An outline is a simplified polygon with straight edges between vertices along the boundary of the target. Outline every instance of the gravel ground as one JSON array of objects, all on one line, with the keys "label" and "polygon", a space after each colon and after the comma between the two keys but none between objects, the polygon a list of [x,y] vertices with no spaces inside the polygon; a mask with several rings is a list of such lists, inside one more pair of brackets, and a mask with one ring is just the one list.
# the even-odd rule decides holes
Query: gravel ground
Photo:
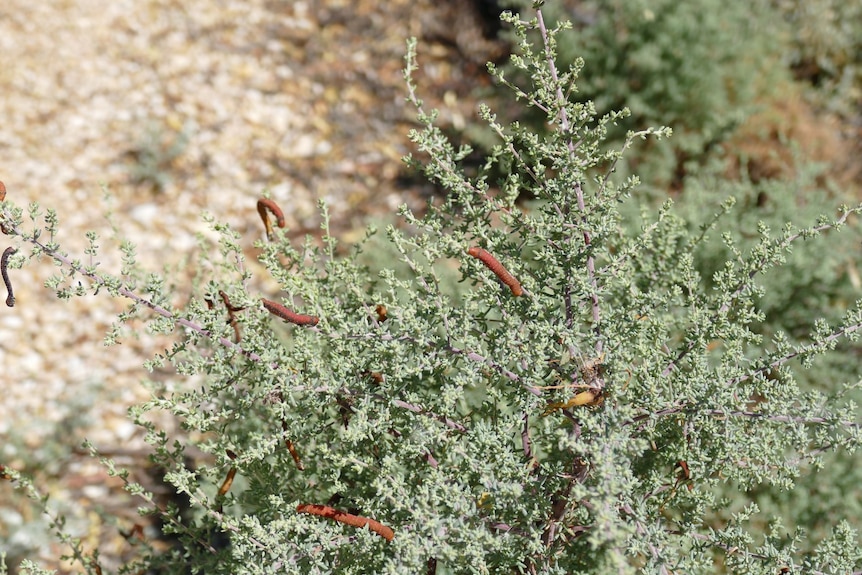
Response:
[{"label": "gravel ground", "polygon": [[[474,109],[469,80],[496,47],[484,40],[475,14],[455,3],[393,0],[383,8],[371,1],[213,0],[43,0],[39,2],[7,0],[0,5],[0,175],[8,190],[7,199],[22,207],[33,201],[60,214],[59,243],[74,257],[83,257],[85,229],[100,234],[100,270],[119,272],[118,235],[136,243],[141,265],[158,272],[165,265],[177,268],[177,282],[192,274],[182,264],[196,249],[195,234],[211,235],[200,216],[206,210],[244,235],[248,256],[262,231],[254,205],[264,189],[288,212],[288,226],[298,234],[318,229],[317,199],[324,198],[331,206],[338,233],[349,241],[368,216],[391,213],[402,201],[418,201],[418,194],[398,186],[413,111],[405,109],[402,70],[406,37],[420,36],[427,102],[442,107],[444,119],[457,124]],[[60,302],[42,284],[57,269],[46,260],[35,260],[22,269],[10,268],[17,301],[15,308],[0,310],[0,359],[4,417],[0,419],[0,461],[11,466],[35,465],[46,489],[71,510],[72,528],[94,545],[99,542],[109,566],[111,553],[122,556],[123,541],[105,536],[104,515],[113,515],[119,527],[135,510],[98,465],[73,451],[86,436],[104,450],[134,459],[143,447],[140,431],[127,421],[126,407],[147,397],[142,362],[165,347],[165,339],[142,337],[106,349],[101,341],[123,303],[101,295]],[[21,496],[2,486],[0,493],[0,535],[25,547],[40,538],[26,527],[36,520],[20,507]],[[36,555],[50,563],[59,550],[43,544]],[[6,236],[1,248],[25,246]],[[103,515],[92,514],[93,500],[102,502]]]}]

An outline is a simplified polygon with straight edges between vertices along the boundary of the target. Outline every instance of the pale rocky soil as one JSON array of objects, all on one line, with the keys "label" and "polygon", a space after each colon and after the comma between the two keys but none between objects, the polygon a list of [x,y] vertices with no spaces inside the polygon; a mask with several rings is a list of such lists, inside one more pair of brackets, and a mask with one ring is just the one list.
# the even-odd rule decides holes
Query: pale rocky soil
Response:
[{"label": "pale rocky soil", "polygon": [[[102,250],[96,260],[105,272],[119,272],[118,235],[136,243],[140,263],[156,272],[169,265],[179,286],[194,272],[184,267],[196,250],[195,234],[214,237],[200,218],[205,210],[242,233],[247,256],[255,256],[252,242],[263,234],[254,203],[265,189],[286,210],[289,227],[298,235],[319,230],[318,198],[330,203],[336,234],[350,242],[368,216],[390,215],[404,201],[419,202],[418,194],[399,185],[413,114],[406,106],[402,71],[406,37],[420,36],[423,70],[420,78],[427,102],[442,107],[444,121],[460,122],[475,109],[470,96],[477,81],[465,82],[491,54],[472,13],[444,2],[395,0],[381,4],[369,1],[217,0],[6,0],[0,4],[0,178],[8,189],[7,199],[24,208],[32,201],[58,211],[61,223],[58,240],[73,257],[83,258],[85,230],[98,231]],[[18,305],[0,310],[0,355],[3,415],[0,419],[0,462],[19,469],[25,463],[70,515],[72,532],[101,547],[107,569],[129,546],[116,533],[131,526],[136,508],[90,459],[72,451],[86,436],[102,449],[134,459],[143,453],[142,432],[127,420],[126,407],[148,397],[142,361],[165,347],[167,341],[144,336],[107,349],[101,342],[116,313],[126,304],[101,295],[61,302],[42,285],[57,269],[45,258],[10,271]],[[49,540],[31,532],[40,526],[21,504],[22,495],[0,484],[0,536],[23,544]],[[44,544],[33,557],[51,564],[59,549]],[[259,290],[278,289],[256,269]],[[4,237],[0,251],[11,245],[30,251],[13,238]]]}]

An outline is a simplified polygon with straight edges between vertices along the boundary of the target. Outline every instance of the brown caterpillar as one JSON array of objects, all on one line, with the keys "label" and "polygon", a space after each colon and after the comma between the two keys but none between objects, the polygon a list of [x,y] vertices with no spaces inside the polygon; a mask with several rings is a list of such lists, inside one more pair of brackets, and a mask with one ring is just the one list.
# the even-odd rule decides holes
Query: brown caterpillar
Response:
[{"label": "brown caterpillar", "polygon": [[[236,467],[232,466],[229,470],[217,494],[217,498],[223,498],[231,488],[234,479],[237,471]],[[237,457],[236,453],[229,449],[226,449],[226,454],[231,461],[234,461]],[[223,510],[220,503],[217,510],[220,512]]]},{"label": "brown caterpillar", "polygon": [[680,460],[675,464],[675,469],[681,470],[680,471],[679,475],[682,480],[691,480],[691,473],[687,463],[685,460]]},{"label": "brown caterpillar", "polygon": [[282,305],[267,299],[262,299],[263,306],[271,313],[291,323],[302,326],[313,326],[318,324],[319,317],[296,313]]},{"label": "brown caterpillar", "polygon": [[386,321],[388,317],[388,311],[385,305],[381,304],[378,304],[375,309],[377,314],[378,322],[382,323]]},{"label": "brown caterpillar", "polygon": [[693,487],[691,483],[691,473],[687,463],[685,460],[680,460],[675,464],[675,469],[677,472],[677,478],[676,483],[674,486],[674,491],[681,483],[685,482],[688,491],[693,491]]},{"label": "brown caterpillar", "polygon": [[361,528],[367,526],[373,532],[390,542],[394,537],[394,530],[373,519],[354,515],[340,511],[326,505],[310,504],[300,504],[297,508],[297,513],[305,513],[319,516],[334,520],[354,527]]},{"label": "brown caterpillar", "polygon": [[130,540],[133,538],[137,538],[142,541],[146,541],[146,539],[142,525],[135,523],[131,529],[127,532],[122,530],[119,530],[120,535],[126,540]]},{"label": "brown caterpillar", "polygon": [[492,255],[484,249],[477,247],[470,247],[467,253],[471,256],[478,259],[500,279],[505,285],[509,287],[514,297],[522,296],[523,292],[522,288],[518,280],[508,272],[502,264]]},{"label": "brown caterpillar", "polygon": [[282,210],[279,207],[273,200],[264,198],[257,201],[257,209],[265,227],[268,240],[272,240],[273,234],[272,226],[268,215],[267,210],[275,216],[278,227],[283,229],[285,226],[285,221]]},{"label": "brown caterpillar", "polygon": [[234,312],[242,311],[246,308],[233,306],[229,300],[228,295],[223,290],[219,290],[219,294],[223,301],[228,312],[228,321],[234,330],[235,338],[235,342],[239,343],[241,339],[241,336],[237,319]]},{"label": "brown caterpillar", "polygon": [[231,467],[225,479],[218,492],[218,497],[224,497],[229,490],[232,484],[237,471],[237,467]]},{"label": "brown caterpillar", "polygon": [[284,442],[287,449],[293,459],[296,466],[299,471],[304,471],[305,468],[297,450],[293,442],[286,436],[289,430],[288,425],[286,420],[282,420],[282,429],[285,435]]},{"label": "brown caterpillar", "polygon": [[2,274],[2,278],[7,290],[8,295],[5,303],[9,307],[14,307],[15,303],[15,299],[12,288],[10,278],[9,280],[7,267],[10,256],[17,252],[17,248],[9,247],[3,252],[2,258],[0,258],[0,274]]}]

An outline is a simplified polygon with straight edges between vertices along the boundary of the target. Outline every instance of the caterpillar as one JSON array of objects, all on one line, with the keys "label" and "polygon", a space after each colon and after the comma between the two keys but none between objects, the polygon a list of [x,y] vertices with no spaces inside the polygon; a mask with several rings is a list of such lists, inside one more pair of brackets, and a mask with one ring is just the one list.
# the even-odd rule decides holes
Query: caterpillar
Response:
[{"label": "caterpillar", "polygon": [[276,203],[270,199],[264,198],[257,201],[257,210],[265,226],[267,238],[272,241],[273,234],[273,230],[267,211],[271,212],[276,217],[276,223],[279,228],[285,228],[285,219],[282,211]]},{"label": "caterpillar", "polygon": [[375,309],[377,316],[378,322],[382,323],[386,321],[388,317],[388,311],[385,305],[381,304],[378,304]]},{"label": "caterpillar", "polygon": [[685,460],[680,460],[675,464],[675,469],[681,470],[679,474],[681,479],[684,480],[691,480],[691,473],[687,463]]},{"label": "caterpillar", "polygon": [[241,339],[240,331],[235,312],[244,310],[246,308],[232,305],[227,294],[223,290],[219,290],[219,294],[223,301],[228,312],[228,323],[233,327],[235,338],[235,342],[239,343]]},{"label": "caterpillar", "polygon": [[296,313],[282,305],[267,299],[262,299],[263,306],[271,313],[291,323],[302,326],[313,326],[317,325],[319,321],[319,317]]},{"label": "caterpillar", "polygon": [[469,248],[467,253],[471,256],[478,259],[500,279],[505,285],[509,287],[514,297],[523,295],[523,290],[518,280],[508,272],[502,264],[492,255],[484,249],[475,246]]},{"label": "caterpillar", "polygon": [[[230,489],[237,471],[237,467],[232,466],[229,470],[218,492],[217,497],[219,499],[224,497]],[[231,461],[234,461],[237,457],[236,453],[229,449],[226,449],[226,454]],[[221,505],[219,505],[218,511],[221,512]]]},{"label": "caterpillar", "polygon": [[12,288],[10,278],[9,280],[7,267],[10,256],[16,253],[17,249],[9,246],[3,253],[2,258],[0,258],[0,274],[2,274],[2,278],[8,293],[5,304],[9,307],[14,307],[15,303],[15,299]]},{"label": "caterpillar", "polygon": [[297,512],[320,516],[340,522],[358,528],[363,528],[366,526],[373,532],[390,542],[394,537],[394,530],[373,519],[350,514],[325,505],[313,504],[300,504],[297,508]]},{"label": "caterpillar", "polygon": [[232,484],[237,471],[237,467],[231,467],[227,474],[225,479],[218,492],[218,497],[224,497],[229,490]]},{"label": "caterpillar", "polygon": [[674,492],[681,483],[685,483],[688,491],[693,491],[693,486],[691,482],[691,473],[687,463],[685,460],[679,460],[675,466],[675,470],[677,473],[677,477],[676,482],[673,488]]},{"label": "caterpillar", "polygon": [[573,407],[586,406],[599,406],[604,400],[604,391],[605,383],[603,378],[604,374],[604,363],[603,365],[604,353],[601,356],[585,361],[579,371],[584,383],[579,385],[587,389],[577,394],[565,402],[549,404],[542,415],[544,416],[559,410],[565,410]]},{"label": "caterpillar", "polygon": [[284,441],[287,449],[293,459],[296,466],[299,471],[304,471],[305,469],[304,465],[294,444],[287,436],[289,430],[288,425],[286,420],[282,419],[282,429],[285,435]]},{"label": "caterpillar", "polygon": [[135,523],[131,529],[127,532],[122,530],[118,530],[121,536],[128,541],[136,537],[142,541],[146,541],[146,539],[142,525]]},{"label": "caterpillar", "polygon": [[598,405],[603,399],[600,390],[588,389],[577,394],[565,402],[555,403],[550,403],[542,414],[544,416],[548,415],[558,410],[565,410],[574,407]]}]

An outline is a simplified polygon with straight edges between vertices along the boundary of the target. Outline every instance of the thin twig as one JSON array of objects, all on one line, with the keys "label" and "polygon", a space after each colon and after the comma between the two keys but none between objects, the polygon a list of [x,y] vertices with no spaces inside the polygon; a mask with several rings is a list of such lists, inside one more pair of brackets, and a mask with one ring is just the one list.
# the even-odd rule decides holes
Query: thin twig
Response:
[{"label": "thin twig", "polygon": [[[593,323],[593,329],[596,339],[595,350],[596,356],[601,356],[603,351],[603,343],[601,335],[600,308],[594,258],[591,248],[592,236],[585,226],[587,213],[582,186],[578,181],[574,188],[577,206],[581,214],[582,232],[587,257],[586,264],[589,284],[591,288],[590,301]],[[568,136],[567,146],[571,157],[574,162],[576,147],[571,138],[571,126],[568,118],[565,95],[560,85],[547,30],[541,9],[537,9],[537,24],[542,38],[547,66],[556,91],[557,102],[559,109],[560,126],[562,133]]]},{"label": "thin twig", "polygon": [[[858,212],[861,208],[856,208],[844,212],[838,220],[832,223],[813,227],[790,236],[781,241],[777,246],[779,251],[784,251],[795,241],[811,233],[819,233],[840,227],[852,213]],[[750,281],[759,273],[763,271],[770,262],[769,258],[764,258],[757,266],[750,271],[745,279],[739,282],[729,298],[713,315],[713,319],[727,312],[743,291],[750,286]],[[662,375],[667,376],[679,363],[686,356],[694,349],[696,342],[692,340],[663,370]]]}]

